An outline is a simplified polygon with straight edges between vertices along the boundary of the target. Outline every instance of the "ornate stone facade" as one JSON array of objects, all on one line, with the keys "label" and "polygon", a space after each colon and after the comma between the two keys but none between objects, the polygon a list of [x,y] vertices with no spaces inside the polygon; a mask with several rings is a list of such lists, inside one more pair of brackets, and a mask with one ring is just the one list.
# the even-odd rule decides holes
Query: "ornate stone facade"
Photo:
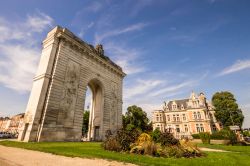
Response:
[{"label": "ornate stone facade", "polygon": [[24,141],[80,141],[82,134],[83,113],[87,87],[88,85],[93,93],[93,98],[90,119],[89,131],[88,135],[89,139],[100,140],[104,139],[105,131],[110,130],[116,130],[122,126],[122,93],[123,79],[125,75],[121,68],[104,55],[103,47],[99,45],[95,48],[81,40],[66,28],[56,27],[48,33],[47,37],[43,42],[43,48],[40,62],[36,76],[34,80],[32,89],[24,118],[24,126],[20,131],[19,140]]},{"label": "ornate stone facade", "polygon": [[168,103],[164,102],[163,110],[157,110],[153,111],[153,120],[152,118],[153,125],[153,129],[159,128],[163,132],[167,131],[172,133],[177,138],[182,138],[184,137],[191,138],[191,135],[201,132],[209,132],[211,133],[217,130],[220,130],[221,128],[214,115],[213,105],[208,101],[207,101],[205,96],[202,92],[197,96],[193,91],[189,98],[185,99],[169,101]]}]

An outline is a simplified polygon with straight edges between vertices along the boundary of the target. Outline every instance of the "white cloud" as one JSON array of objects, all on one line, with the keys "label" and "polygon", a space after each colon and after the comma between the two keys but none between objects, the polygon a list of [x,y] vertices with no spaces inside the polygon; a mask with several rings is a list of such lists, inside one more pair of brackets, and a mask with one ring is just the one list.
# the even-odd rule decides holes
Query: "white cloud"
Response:
[{"label": "white cloud", "polygon": [[126,87],[124,91],[124,98],[127,99],[128,99],[135,96],[146,93],[155,88],[164,82],[160,80],[146,80],[138,79],[135,84],[135,86],[131,87]]},{"label": "white cloud", "polygon": [[46,29],[47,29],[49,25],[51,27],[53,23],[53,19],[49,16],[43,13],[39,12],[35,15],[31,16],[30,15],[28,16],[26,24],[28,28],[32,28],[29,30],[36,32],[41,32]]},{"label": "white cloud", "polygon": [[4,84],[6,87],[10,88],[19,92],[25,92],[30,91],[32,82],[32,78],[34,75],[36,71],[38,59],[39,59],[38,54],[39,56],[39,50],[32,49],[26,48],[20,45],[0,45],[1,55],[3,56],[0,60],[0,83]]},{"label": "white cloud", "polygon": [[92,2],[88,7],[87,5],[87,9],[86,7],[87,11],[96,12],[100,11],[100,9],[101,9],[103,5],[99,2],[93,1],[95,2]]},{"label": "white cloud", "polygon": [[110,43],[104,43],[104,50],[106,50],[110,56],[112,60],[120,66],[121,66],[125,73],[128,74],[134,74],[142,72],[146,70],[145,66],[143,65],[143,61],[140,60],[140,57],[142,53],[143,52],[135,49],[129,48],[128,47],[123,45],[119,45],[114,43],[108,42]]},{"label": "white cloud", "polygon": [[150,96],[158,96],[163,94],[167,94],[166,95],[171,92],[173,93],[174,91],[174,93],[179,91],[180,89],[188,87],[191,87],[197,84],[196,83],[195,81],[188,81],[178,84],[173,85],[165,87],[165,88],[160,89],[157,91],[151,93]]},{"label": "white cloud", "polygon": [[48,28],[52,26],[53,22],[52,18],[45,14],[40,12],[38,12],[33,15],[28,15],[26,20],[21,20],[18,22],[10,22],[3,18],[0,18],[0,30],[1,34],[6,34],[0,36],[0,83],[9,88],[22,93],[30,91],[32,83],[32,79],[36,70],[39,58],[40,52],[40,45],[37,44],[41,42],[38,36],[39,34]]},{"label": "white cloud", "polygon": [[246,69],[250,69],[250,60],[239,60],[237,61],[232,65],[222,70],[218,75],[219,76],[221,76],[233,73]]},{"label": "white cloud", "polygon": [[117,29],[108,31],[100,35],[96,34],[95,35],[95,44],[102,42],[105,38],[107,38],[123,34],[129,32],[140,30],[146,26],[148,24],[142,23],[136,23],[138,24],[131,25],[125,28],[121,29]]}]

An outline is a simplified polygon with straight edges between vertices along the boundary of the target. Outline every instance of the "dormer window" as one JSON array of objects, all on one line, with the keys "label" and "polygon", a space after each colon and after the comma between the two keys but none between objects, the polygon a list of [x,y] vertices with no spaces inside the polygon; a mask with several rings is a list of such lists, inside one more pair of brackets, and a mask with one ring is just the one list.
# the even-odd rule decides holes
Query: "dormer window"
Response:
[{"label": "dormer window", "polygon": [[181,110],[184,110],[184,107],[182,103],[181,108]]},{"label": "dormer window", "polygon": [[177,105],[175,104],[172,105],[173,110],[176,110],[177,109]]}]

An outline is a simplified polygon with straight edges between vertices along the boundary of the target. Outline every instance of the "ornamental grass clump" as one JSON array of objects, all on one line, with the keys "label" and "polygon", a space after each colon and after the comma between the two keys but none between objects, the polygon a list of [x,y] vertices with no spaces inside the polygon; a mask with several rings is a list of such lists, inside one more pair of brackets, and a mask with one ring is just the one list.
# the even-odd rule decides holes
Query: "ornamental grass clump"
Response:
[{"label": "ornamental grass clump", "polygon": [[121,152],[121,151],[126,152],[143,155],[148,155],[156,157],[177,157],[175,158],[184,157],[188,158],[193,157],[198,157],[202,155],[198,148],[188,140],[183,140],[179,141],[179,140],[174,138],[174,136],[170,133],[162,133],[155,139],[157,137],[152,138],[149,134],[145,133],[138,135],[138,132],[134,131],[120,130],[118,130],[115,135],[111,135],[110,133],[106,140],[103,144],[104,149],[107,150]]}]

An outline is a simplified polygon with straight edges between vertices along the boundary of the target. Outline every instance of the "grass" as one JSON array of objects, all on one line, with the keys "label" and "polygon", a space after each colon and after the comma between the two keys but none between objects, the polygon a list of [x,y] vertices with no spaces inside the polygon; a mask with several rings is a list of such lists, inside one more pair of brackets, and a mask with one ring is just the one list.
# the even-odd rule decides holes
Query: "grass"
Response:
[{"label": "grass", "polygon": [[93,158],[99,158],[124,162],[132,163],[140,165],[166,165],[164,166],[173,165],[180,165],[184,166],[193,165],[191,166],[200,165],[206,165],[210,166],[219,165],[235,166],[246,165],[250,165],[250,147],[240,147],[242,146],[229,147],[222,145],[198,145],[204,147],[221,149],[226,150],[231,150],[232,152],[223,153],[215,152],[207,152],[206,157],[187,159],[189,158],[178,158],[180,159],[172,158],[158,158],[154,157],[131,154],[106,151],[101,148],[101,143],[85,142],[78,142],[80,143],[72,142],[65,142],[61,143],[57,142],[47,143],[48,142],[36,143],[28,143],[8,141],[2,141],[0,144],[1,145],[13,147],[22,148],[39,151],[52,153],[54,154],[68,156],[72,157]]},{"label": "grass", "polygon": [[199,147],[204,147],[213,149],[217,149],[229,151],[236,152],[246,153],[250,155],[250,146],[239,146],[225,145],[217,144],[219,145],[213,144],[198,144]]}]

